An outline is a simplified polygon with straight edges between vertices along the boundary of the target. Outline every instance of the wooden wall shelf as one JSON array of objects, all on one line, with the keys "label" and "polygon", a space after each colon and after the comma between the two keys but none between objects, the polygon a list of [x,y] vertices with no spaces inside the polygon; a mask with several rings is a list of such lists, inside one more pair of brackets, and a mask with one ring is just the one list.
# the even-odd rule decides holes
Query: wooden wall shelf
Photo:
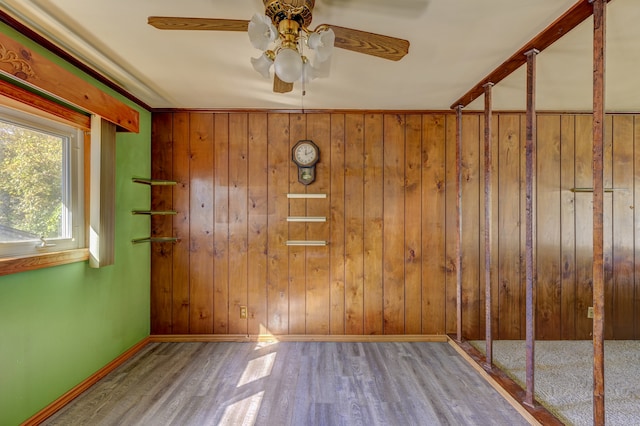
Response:
[{"label": "wooden wall shelf", "polygon": [[290,240],[286,241],[286,246],[324,246],[328,245],[327,241],[313,240]]},{"label": "wooden wall shelf", "polygon": [[132,181],[136,183],[144,184],[152,186],[169,185],[176,185],[177,182],[168,180],[151,179],[143,178],[132,178]]},{"label": "wooden wall shelf", "polygon": [[[591,193],[593,192],[593,188],[571,188],[570,191],[576,193]],[[604,192],[609,193],[616,191],[622,191],[626,189],[622,188],[606,188],[605,187]]]},{"label": "wooden wall shelf", "polygon": [[293,199],[322,199],[327,198],[327,195],[323,193],[288,193],[286,198]]},{"label": "wooden wall shelf", "polygon": [[[176,185],[177,182],[169,180],[141,178],[132,178],[132,182],[152,186],[165,186]],[[133,239],[131,243],[136,244],[150,242],[148,243],[159,242],[171,242],[175,243],[179,240],[174,237],[147,237],[145,238]],[[154,215],[162,216],[175,215],[178,213],[173,210],[160,211],[150,210],[132,210],[132,215],[156,216]]]},{"label": "wooden wall shelf", "polygon": [[326,222],[326,217],[303,216],[302,216],[291,216],[287,217],[287,222],[298,222],[309,223],[313,222],[318,223]]},{"label": "wooden wall shelf", "polygon": [[141,210],[133,210],[132,213],[134,215],[175,215],[178,213],[175,211],[161,211]]},{"label": "wooden wall shelf", "polygon": [[145,238],[133,239],[132,242],[134,244],[144,243],[163,242],[174,242],[174,243],[178,241],[178,238],[170,237],[147,237]]}]

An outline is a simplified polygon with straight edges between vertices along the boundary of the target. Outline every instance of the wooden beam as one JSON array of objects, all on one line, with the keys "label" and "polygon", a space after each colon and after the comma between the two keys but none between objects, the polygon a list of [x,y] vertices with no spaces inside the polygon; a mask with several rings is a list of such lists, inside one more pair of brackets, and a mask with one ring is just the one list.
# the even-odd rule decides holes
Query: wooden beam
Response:
[{"label": "wooden beam", "polygon": [[79,112],[48,99],[33,93],[25,89],[0,79],[0,95],[4,96],[0,103],[12,108],[22,110],[38,115],[43,115],[49,118],[69,124],[86,131],[90,130],[90,116]]},{"label": "wooden beam", "polygon": [[487,83],[484,88],[485,90],[485,107],[484,116],[485,120],[484,137],[484,194],[485,216],[484,242],[485,256],[485,329],[486,361],[489,367],[493,364],[492,350],[493,348],[492,325],[492,314],[491,310],[492,302],[491,286],[492,240],[491,236],[492,232],[492,190],[491,186],[492,172],[492,91],[493,83]]},{"label": "wooden beam", "polygon": [[527,96],[525,161],[526,165],[526,244],[525,252],[526,262],[526,386],[525,403],[533,408],[534,404],[535,337],[535,307],[536,273],[534,253],[535,224],[534,220],[535,214],[535,194],[536,138],[537,134],[535,97],[536,79],[536,56],[540,51],[533,49],[526,52],[527,66],[527,77],[526,86]]},{"label": "wooden beam", "polygon": [[542,51],[551,45],[585,20],[593,14],[593,9],[588,0],[580,0],[562,15],[504,62],[478,83],[457,101],[452,104],[452,109],[459,105],[464,107],[468,105],[484,93],[484,86],[490,82],[496,84],[501,81],[526,63],[526,53],[534,49]]},{"label": "wooden beam", "polygon": [[137,133],[139,129],[139,112],[116,99],[69,71],[42,56],[4,34],[0,34],[0,72],[11,80],[18,81],[32,88],[92,114],[97,115],[113,123],[121,129]]},{"label": "wooden beam", "polygon": [[604,211],[604,180],[603,167],[605,124],[605,70],[606,38],[606,0],[593,0],[594,31],[593,36],[593,181],[593,305],[594,309],[593,328],[593,346],[594,350],[593,373],[593,403],[594,425],[604,425],[605,419],[604,346],[604,323],[605,319],[604,292],[604,233],[603,229]]},{"label": "wooden beam", "polygon": [[457,337],[458,341],[462,341],[462,105],[455,108],[456,112],[456,164],[455,166],[456,172],[456,245],[455,254],[456,258],[455,262],[456,268],[456,305],[457,327]]}]

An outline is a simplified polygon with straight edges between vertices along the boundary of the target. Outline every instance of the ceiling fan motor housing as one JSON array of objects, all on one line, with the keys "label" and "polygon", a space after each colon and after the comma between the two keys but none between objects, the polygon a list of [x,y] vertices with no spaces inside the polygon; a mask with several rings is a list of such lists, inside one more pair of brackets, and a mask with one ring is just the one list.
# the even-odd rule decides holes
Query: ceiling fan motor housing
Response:
[{"label": "ceiling fan motor housing", "polygon": [[263,0],[265,7],[265,13],[271,20],[277,26],[280,21],[287,19],[297,21],[301,26],[306,28],[311,24],[312,18],[312,11],[315,4],[315,0]]}]

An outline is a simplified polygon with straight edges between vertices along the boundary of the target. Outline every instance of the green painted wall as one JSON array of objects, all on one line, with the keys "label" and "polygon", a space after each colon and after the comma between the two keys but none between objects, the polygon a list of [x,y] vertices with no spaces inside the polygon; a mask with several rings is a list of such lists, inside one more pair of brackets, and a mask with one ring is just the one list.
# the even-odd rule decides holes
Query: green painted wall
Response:
[{"label": "green painted wall", "polygon": [[[130,239],[149,236],[149,218],[131,215],[131,210],[148,208],[151,190],[145,185],[131,183],[132,176],[149,177],[150,171],[151,114],[97,83],[93,83],[140,111],[140,134],[117,133],[116,208],[116,256],[115,265],[98,269],[88,268],[88,261],[0,277],[0,426],[15,425],[27,419],[137,343],[149,335],[149,313],[150,249],[148,244],[133,245]],[[92,80],[5,26],[0,26],[1,31],[64,66],[87,80]]]}]

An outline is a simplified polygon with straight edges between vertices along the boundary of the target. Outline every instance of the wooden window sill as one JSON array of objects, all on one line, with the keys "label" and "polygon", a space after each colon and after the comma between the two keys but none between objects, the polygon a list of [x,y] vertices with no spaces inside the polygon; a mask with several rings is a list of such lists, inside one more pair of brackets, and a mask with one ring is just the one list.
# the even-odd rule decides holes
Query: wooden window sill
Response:
[{"label": "wooden window sill", "polygon": [[82,249],[77,249],[27,256],[0,259],[0,276],[33,270],[61,265],[89,260],[89,252],[87,248]]}]

